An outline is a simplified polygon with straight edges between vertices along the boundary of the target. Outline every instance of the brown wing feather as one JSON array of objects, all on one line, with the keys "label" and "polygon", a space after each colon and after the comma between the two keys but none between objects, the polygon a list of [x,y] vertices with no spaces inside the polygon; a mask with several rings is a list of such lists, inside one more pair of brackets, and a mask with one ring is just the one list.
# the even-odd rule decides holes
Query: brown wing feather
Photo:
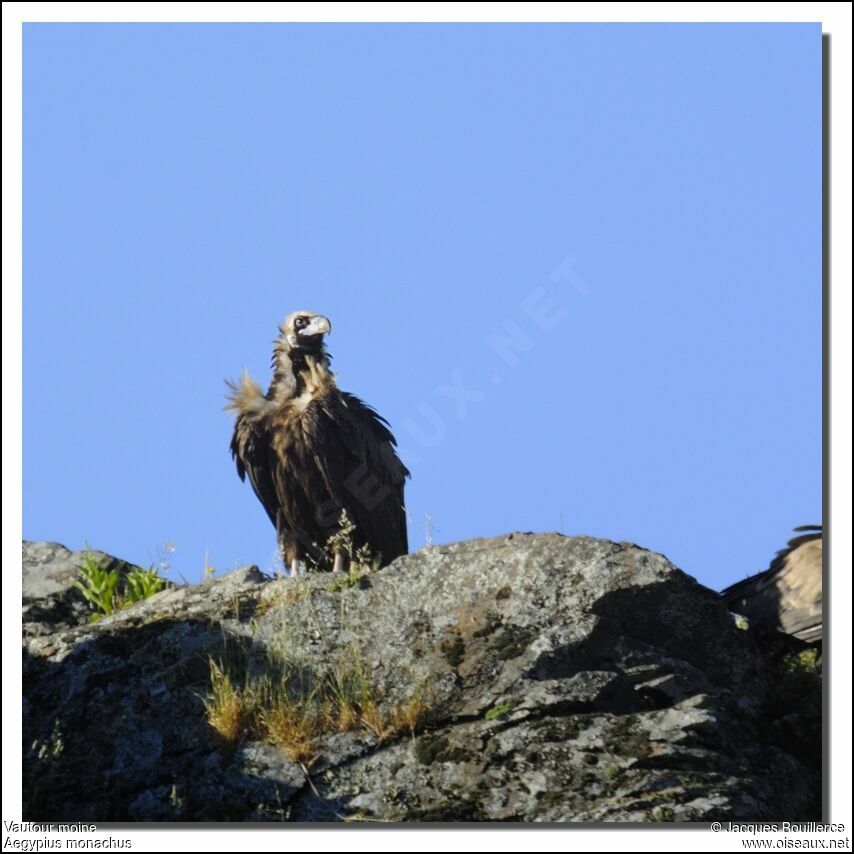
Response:
[{"label": "brown wing feather", "polygon": [[383,565],[408,551],[407,533],[403,491],[405,478],[410,474],[395,452],[396,442],[385,421],[375,410],[353,395],[336,389],[315,400],[307,411],[304,425],[308,442],[330,495],[348,514],[357,527],[359,536],[381,560]]},{"label": "brown wing feather", "polygon": [[253,489],[273,524],[277,526],[277,515],[279,508],[279,502],[271,471],[270,450],[270,438],[260,419],[251,419],[246,416],[239,416],[236,421],[230,447],[239,477],[243,480],[248,476]]},{"label": "brown wing feather", "polygon": [[779,551],[767,570],[726,588],[721,594],[731,610],[746,615],[753,626],[760,630],[779,630],[808,642],[821,641],[822,634],[822,526],[804,526],[795,530],[804,533],[790,540],[786,548]]}]

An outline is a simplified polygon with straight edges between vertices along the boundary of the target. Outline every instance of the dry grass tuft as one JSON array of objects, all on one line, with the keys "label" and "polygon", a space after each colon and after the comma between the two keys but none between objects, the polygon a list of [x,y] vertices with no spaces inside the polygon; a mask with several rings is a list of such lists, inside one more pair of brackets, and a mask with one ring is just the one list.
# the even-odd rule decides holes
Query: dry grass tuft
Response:
[{"label": "dry grass tuft", "polygon": [[211,691],[204,701],[208,720],[212,728],[228,743],[236,742],[248,729],[254,715],[257,699],[252,691],[237,687],[230,676],[221,665],[211,659],[210,663],[211,681]]},{"label": "dry grass tuft", "polygon": [[424,724],[425,719],[433,706],[432,699],[424,686],[420,686],[410,698],[402,704],[394,706],[390,718],[390,728],[395,733],[407,730],[411,736]]},{"label": "dry grass tuft", "polygon": [[258,716],[261,734],[267,741],[283,749],[292,761],[309,767],[317,757],[317,741],[323,732],[323,719],[313,698],[296,695],[286,687],[272,691],[268,702],[264,703]]},{"label": "dry grass tuft", "polygon": [[364,729],[383,742],[403,732],[415,733],[433,704],[425,683],[417,686],[410,697],[402,703],[386,703],[373,682],[358,649],[350,647],[321,674],[310,674],[292,664],[272,662],[270,670],[278,675],[253,680],[248,677],[243,687],[238,687],[221,665],[211,660],[211,690],[204,702],[209,723],[226,741],[234,742],[245,736],[259,737],[282,748],[293,762],[309,767],[318,756],[320,739],[326,734]]}]

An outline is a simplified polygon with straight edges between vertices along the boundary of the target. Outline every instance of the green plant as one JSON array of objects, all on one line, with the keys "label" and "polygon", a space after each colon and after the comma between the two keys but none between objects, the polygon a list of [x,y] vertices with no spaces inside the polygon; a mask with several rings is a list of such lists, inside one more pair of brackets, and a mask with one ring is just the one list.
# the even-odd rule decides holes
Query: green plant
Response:
[{"label": "green plant", "polygon": [[167,581],[161,577],[153,566],[146,570],[138,567],[133,568],[127,575],[125,581],[125,591],[122,604],[123,607],[150,597],[164,588]]},{"label": "green plant", "polygon": [[83,577],[83,581],[77,580],[72,581],[74,585],[93,606],[101,612],[92,615],[91,620],[97,620],[104,616],[108,616],[115,612],[119,606],[118,586],[120,578],[120,574],[117,568],[111,570],[101,567],[88,550],[84,555],[82,564],[77,566]]},{"label": "green plant", "polygon": [[118,566],[111,569],[101,565],[89,550],[84,553],[82,563],[77,566],[83,580],[74,579],[73,584],[92,605],[97,610],[89,619],[96,621],[134,603],[150,597],[164,588],[168,582],[158,574],[157,569],[153,566],[146,570],[138,567],[131,568],[124,578],[124,584],[120,587],[122,576]]},{"label": "green plant", "polygon": [[487,721],[497,720],[505,716],[512,710],[513,706],[512,702],[504,702],[488,710],[484,716]]}]

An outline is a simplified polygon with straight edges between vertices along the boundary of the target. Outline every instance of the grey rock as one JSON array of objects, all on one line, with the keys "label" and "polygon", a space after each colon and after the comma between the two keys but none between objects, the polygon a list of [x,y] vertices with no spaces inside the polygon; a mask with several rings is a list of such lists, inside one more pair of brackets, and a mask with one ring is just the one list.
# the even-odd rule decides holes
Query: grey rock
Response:
[{"label": "grey rock", "polygon": [[[328,574],[272,580],[251,566],[196,586],[169,589],[94,624],[70,601],[58,566],[71,554],[54,544],[25,544],[25,571],[33,580],[25,590],[24,681],[25,816],[26,820],[413,821],[682,821],[820,819],[820,755],[778,727],[781,671],[732,620],[720,598],[658,555],[630,544],[576,537],[518,534],[424,549],[354,583]],[[213,661],[241,684],[298,672],[301,685],[318,683],[341,661],[365,675],[384,721],[418,697],[423,713],[415,728],[341,724],[314,734],[311,756],[300,759],[248,729],[229,742],[205,718]],[[820,692],[820,679],[801,674],[797,690]]]},{"label": "grey rock", "polygon": [[[24,630],[32,636],[45,636],[85,621],[92,612],[88,604],[73,586],[73,581],[80,577],[78,568],[84,561],[86,552],[73,552],[58,543],[22,541],[22,590]],[[93,550],[87,553],[107,569],[118,568],[123,575],[134,567],[100,551]]]}]

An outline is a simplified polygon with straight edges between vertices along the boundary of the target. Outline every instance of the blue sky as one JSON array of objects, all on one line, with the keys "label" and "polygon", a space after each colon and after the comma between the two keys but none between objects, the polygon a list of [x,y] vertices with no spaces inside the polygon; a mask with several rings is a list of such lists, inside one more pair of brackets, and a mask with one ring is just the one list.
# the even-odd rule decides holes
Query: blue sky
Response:
[{"label": "blue sky", "polygon": [[272,339],[284,315],[304,306],[330,316],[334,328],[329,343],[341,386],[365,398],[390,420],[413,476],[407,492],[412,548],[423,546],[428,515],[435,543],[520,530],[553,530],[633,541],[664,554],[704,583],[717,588],[764,567],[795,526],[821,519],[821,25],[28,25],[24,29],[24,537],[98,548],[146,564],[170,540],[172,574],[199,581],[205,561],[221,571],[249,561],[272,568],[275,534],[250,488],[238,480],[228,453],[231,424],[223,410],[224,379],[247,369],[266,383]]}]

